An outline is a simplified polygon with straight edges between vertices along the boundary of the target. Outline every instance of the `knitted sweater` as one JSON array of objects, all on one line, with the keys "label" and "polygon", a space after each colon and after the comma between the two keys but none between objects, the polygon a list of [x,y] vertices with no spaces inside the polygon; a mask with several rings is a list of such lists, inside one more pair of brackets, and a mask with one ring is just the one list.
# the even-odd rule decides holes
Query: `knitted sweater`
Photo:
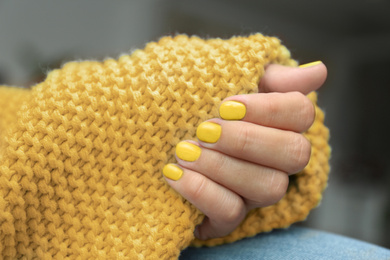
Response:
[{"label": "knitted sweater", "polygon": [[[203,214],[167,185],[161,172],[164,165],[174,161],[174,147],[182,139],[195,139],[196,126],[203,121],[218,116],[218,106],[226,96],[256,92],[266,64],[275,63],[291,66],[298,65],[278,39],[256,34],[248,37],[234,37],[228,40],[216,39],[203,40],[199,38],[180,35],[173,38],[165,37],[117,60],[71,62],[49,73],[45,81],[27,90],[0,86],[0,256],[5,259],[63,259],[177,259],[181,250],[192,244],[210,246],[231,242],[266,231],[287,227],[294,222],[304,220],[311,209],[318,204],[327,182],[329,150],[327,129],[323,124],[324,115],[318,107],[315,122],[305,135],[312,143],[311,161],[303,171],[291,177],[287,194],[276,205],[252,210],[238,228],[226,237],[204,241],[194,240],[194,227],[202,221]],[[316,93],[310,93],[309,98],[316,104]]]}]

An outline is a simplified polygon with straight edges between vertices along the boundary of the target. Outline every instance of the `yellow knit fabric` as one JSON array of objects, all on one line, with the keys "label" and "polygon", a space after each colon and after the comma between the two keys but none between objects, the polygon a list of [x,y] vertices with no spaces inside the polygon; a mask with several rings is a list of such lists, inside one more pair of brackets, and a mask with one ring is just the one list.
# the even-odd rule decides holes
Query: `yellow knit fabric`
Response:
[{"label": "yellow knit fabric", "polygon": [[[194,240],[193,229],[205,217],[165,183],[161,171],[165,163],[174,162],[174,147],[182,139],[195,139],[196,126],[206,119],[218,117],[218,106],[225,97],[238,94],[255,92],[266,64],[273,63],[296,66],[288,51],[277,39],[257,34],[246,37],[235,37],[228,40],[214,39],[205,40],[182,35],[164,38],[117,60],[110,59],[103,62],[89,61],[67,63],[61,69],[50,72],[45,81],[28,90],[0,87],[0,256],[4,259],[177,259],[181,250],[190,245],[214,245],[230,242],[276,228],[286,227],[294,222],[305,219],[310,210],[317,205],[327,182],[329,150],[327,129],[323,124],[323,113],[318,108],[315,122],[305,135],[313,144],[311,161],[303,171],[292,178],[287,195],[277,204],[269,207],[253,210],[239,227],[227,237],[205,241]],[[316,96],[313,92],[309,97],[316,103]]]}]

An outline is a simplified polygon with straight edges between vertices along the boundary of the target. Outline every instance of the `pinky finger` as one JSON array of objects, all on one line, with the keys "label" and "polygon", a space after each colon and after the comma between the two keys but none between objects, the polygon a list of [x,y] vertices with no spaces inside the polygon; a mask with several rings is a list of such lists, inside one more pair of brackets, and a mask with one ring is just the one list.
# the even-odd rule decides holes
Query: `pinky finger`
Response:
[{"label": "pinky finger", "polygon": [[178,192],[186,199],[201,211],[207,216],[204,220],[203,223],[198,226],[195,233],[196,237],[203,240],[213,238],[225,236],[232,232],[243,220],[246,214],[246,207],[242,198],[235,193],[213,181],[201,174],[185,168],[182,168],[174,164],[168,164],[163,168],[163,173],[169,185]]}]

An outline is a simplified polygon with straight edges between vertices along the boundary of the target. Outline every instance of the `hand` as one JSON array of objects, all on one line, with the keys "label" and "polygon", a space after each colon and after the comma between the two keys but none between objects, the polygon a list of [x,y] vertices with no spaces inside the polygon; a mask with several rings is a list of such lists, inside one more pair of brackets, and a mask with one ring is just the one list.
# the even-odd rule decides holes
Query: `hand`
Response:
[{"label": "hand", "polygon": [[[203,240],[227,235],[231,232],[242,222],[250,209],[269,206],[279,201],[286,193],[289,181],[288,175],[298,172],[306,166],[310,158],[311,144],[301,133],[308,129],[314,121],[315,113],[313,104],[305,95],[321,87],[327,77],[327,71],[324,64],[320,63],[306,68],[292,68],[279,65],[269,65],[259,85],[259,93],[255,94],[233,96],[224,100],[220,109],[221,119],[215,118],[202,123],[198,127],[197,132],[198,142],[190,141],[184,141],[179,143],[176,148],[176,157],[179,165],[169,164],[164,167],[163,172],[168,183],[185,198],[203,212],[206,216],[204,220],[195,230],[195,236]],[[228,118],[236,120],[223,120]]]}]

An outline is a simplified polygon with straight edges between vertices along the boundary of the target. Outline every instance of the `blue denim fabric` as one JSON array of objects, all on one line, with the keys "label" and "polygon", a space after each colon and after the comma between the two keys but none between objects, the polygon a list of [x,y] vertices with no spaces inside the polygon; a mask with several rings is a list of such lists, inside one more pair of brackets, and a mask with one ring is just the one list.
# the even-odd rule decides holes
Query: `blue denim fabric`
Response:
[{"label": "blue denim fabric", "polygon": [[248,260],[255,259],[278,260],[282,259],[293,260],[317,259],[346,260],[350,259],[357,260],[374,260],[390,259],[390,250],[388,249],[353,239],[321,231],[298,227],[294,227],[284,230],[278,230],[268,233],[260,234],[254,237],[241,240],[231,244],[227,244],[215,247],[192,248],[188,248],[181,253],[180,260],[193,260],[197,259],[206,260],[216,260],[220,259],[227,260]]}]

